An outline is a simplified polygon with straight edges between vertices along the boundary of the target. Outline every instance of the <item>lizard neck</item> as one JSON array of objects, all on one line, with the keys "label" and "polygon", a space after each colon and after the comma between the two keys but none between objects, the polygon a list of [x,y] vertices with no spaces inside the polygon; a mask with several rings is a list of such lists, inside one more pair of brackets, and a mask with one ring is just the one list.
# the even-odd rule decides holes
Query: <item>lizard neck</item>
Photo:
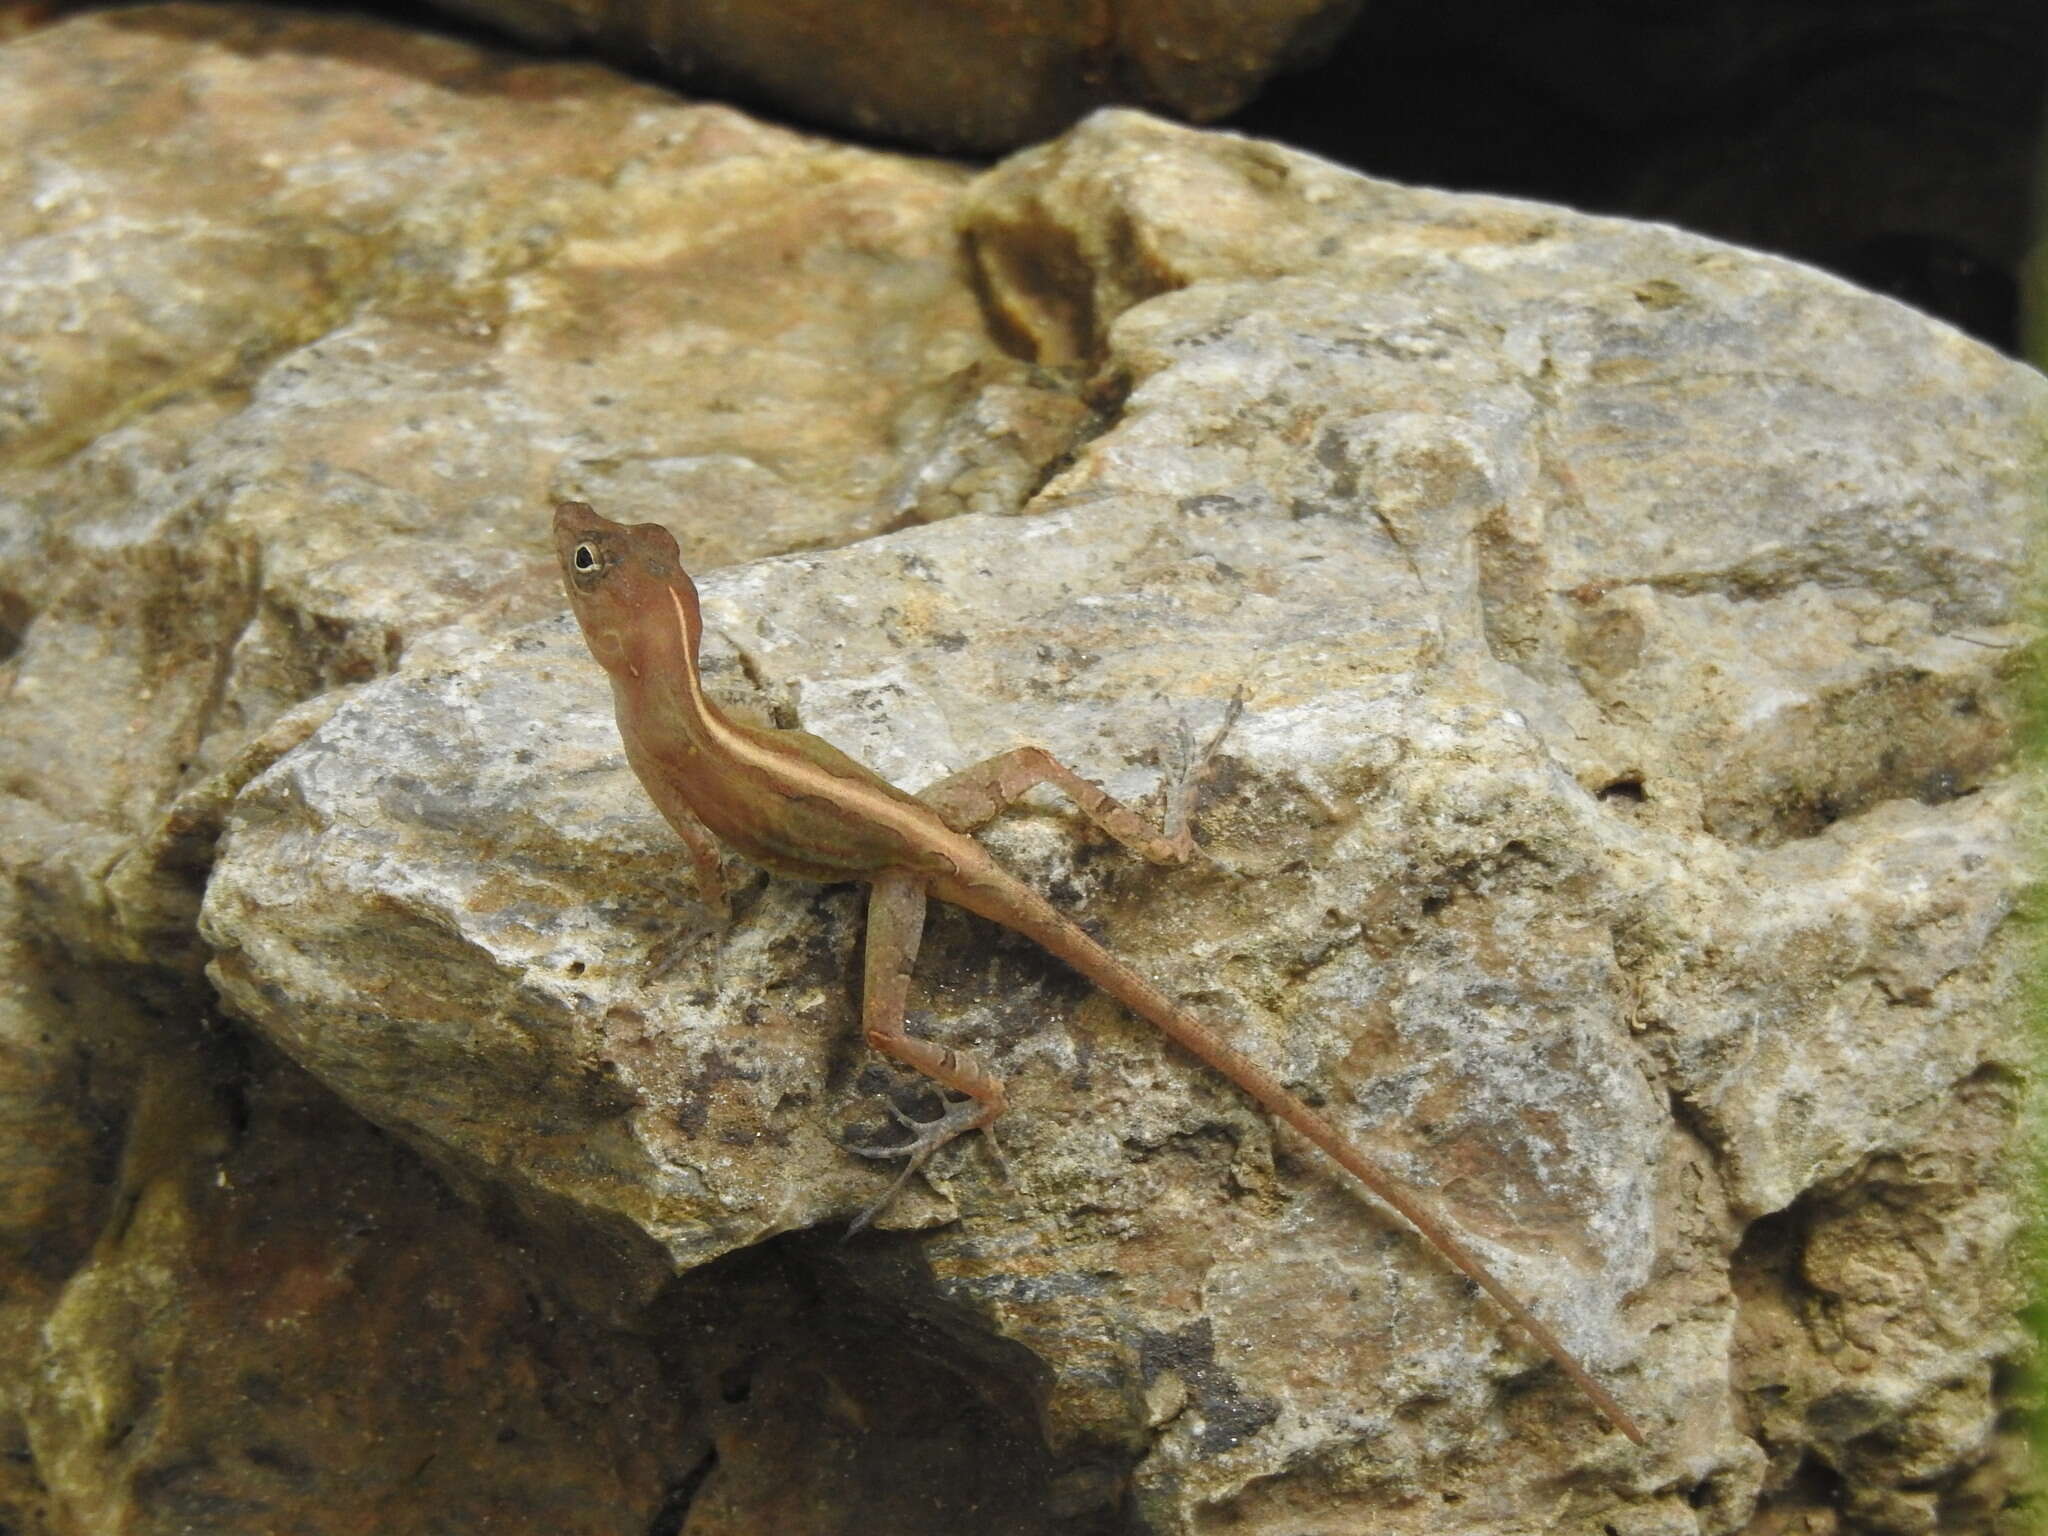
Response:
[{"label": "lizard neck", "polygon": [[732,731],[731,725],[703,689],[699,660],[702,625],[693,593],[670,586],[651,594],[615,665],[609,666],[620,722],[630,724],[632,733],[658,752],[679,752],[692,755],[719,753]]},{"label": "lizard neck", "polygon": [[690,713],[702,721],[714,717],[717,711],[703,692],[700,665],[702,621],[694,591],[686,595],[680,588],[671,586],[665,590],[674,614],[682,693]]}]

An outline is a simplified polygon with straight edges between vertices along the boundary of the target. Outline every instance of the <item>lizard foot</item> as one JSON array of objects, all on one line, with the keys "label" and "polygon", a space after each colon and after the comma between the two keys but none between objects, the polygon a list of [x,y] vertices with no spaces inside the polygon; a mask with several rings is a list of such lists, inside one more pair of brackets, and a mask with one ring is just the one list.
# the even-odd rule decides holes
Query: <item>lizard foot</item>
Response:
[{"label": "lizard foot", "polygon": [[1245,693],[1241,684],[1234,692],[1219,726],[1199,750],[1195,746],[1184,715],[1176,718],[1175,764],[1162,781],[1164,835],[1183,862],[1196,852],[1192,821],[1195,805],[1215,755],[1243,711]]},{"label": "lizard foot", "polygon": [[913,1175],[919,1172],[936,1151],[963,1134],[979,1129],[984,1132],[1004,1177],[1008,1178],[1008,1165],[996,1140],[992,1124],[1001,1107],[969,1099],[950,1104],[933,1120],[917,1120],[890,1103],[890,1115],[913,1134],[907,1142],[882,1146],[846,1145],[846,1150],[871,1159],[904,1159],[904,1168],[888,1190],[854,1219],[846,1234],[850,1238],[863,1230],[893,1201]]}]

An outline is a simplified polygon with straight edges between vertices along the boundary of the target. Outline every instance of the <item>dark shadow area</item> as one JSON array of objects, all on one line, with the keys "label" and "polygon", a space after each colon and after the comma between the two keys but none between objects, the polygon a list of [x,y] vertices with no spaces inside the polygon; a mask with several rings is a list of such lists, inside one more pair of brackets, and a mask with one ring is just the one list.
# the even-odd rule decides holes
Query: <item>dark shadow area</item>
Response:
[{"label": "dark shadow area", "polygon": [[690,1490],[690,1508],[668,1512],[693,1534],[772,1530],[797,1536],[886,1531],[908,1536],[1122,1536],[1133,1529],[1124,1506],[1125,1464],[1107,1452],[1055,1454],[1042,1433],[1043,1367],[1027,1350],[998,1338],[939,1297],[914,1238],[871,1233],[846,1244],[836,1232],[793,1233],[709,1264],[677,1280],[649,1312],[650,1335],[671,1379],[687,1383],[717,1458]]},{"label": "dark shadow area", "polygon": [[2009,353],[2018,345],[2019,285],[2048,80],[2048,13],[2031,0],[1844,5],[1730,0],[1703,7],[1642,7],[1604,0],[1549,6],[1377,0],[1320,67],[1277,81],[1226,126],[1292,144],[1385,179],[1560,202],[1585,210],[1658,221],[1804,260],[1926,311]]}]

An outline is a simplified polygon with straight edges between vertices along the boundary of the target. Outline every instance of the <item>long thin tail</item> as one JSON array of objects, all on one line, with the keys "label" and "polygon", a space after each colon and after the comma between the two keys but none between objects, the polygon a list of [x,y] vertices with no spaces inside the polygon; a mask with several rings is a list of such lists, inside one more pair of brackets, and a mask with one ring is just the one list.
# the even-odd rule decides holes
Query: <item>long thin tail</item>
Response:
[{"label": "long thin tail", "polygon": [[1611,1394],[1595,1380],[1545,1324],[1489,1270],[1487,1266],[1397,1180],[1370,1161],[1332,1125],[1257,1063],[1230,1045],[1199,1020],[1170,1001],[1137,972],[1089,938],[1029,888],[1020,886],[1026,910],[983,913],[1024,933],[1242,1089],[1270,1113],[1289,1124],[1418,1230],[1447,1260],[1482,1289],[1557,1363],[1617,1429],[1639,1446],[1647,1443],[1641,1430]]}]

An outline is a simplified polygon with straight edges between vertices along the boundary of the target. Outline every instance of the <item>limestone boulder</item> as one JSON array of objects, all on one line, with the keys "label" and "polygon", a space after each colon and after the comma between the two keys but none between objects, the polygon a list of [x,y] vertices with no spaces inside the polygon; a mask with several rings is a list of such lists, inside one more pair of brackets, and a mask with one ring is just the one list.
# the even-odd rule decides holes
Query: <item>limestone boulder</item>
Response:
[{"label": "limestone boulder", "polygon": [[[2048,384],[1906,309],[1801,268],[1658,227],[1371,181],[1276,147],[1113,111],[984,173],[808,139],[584,67],[535,66],[354,21],[167,6],[85,16],[0,46],[0,113],[30,151],[0,167],[0,918],[0,1276],[0,1518],[26,1531],[264,1529],[378,1508],[389,1522],[603,1530],[1273,1531],[1988,1530],[2017,1485],[2019,970],[2014,684],[2029,656],[2024,530],[2048,477]],[[631,775],[546,553],[552,499],[671,525],[704,589],[710,685],[737,713],[814,730],[910,787],[1030,741],[1136,803],[1242,690],[1186,868],[1141,867],[1042,797],[989,833],[1012,865],[1408,1180],[1588,1360],[1650,1432],[1630,1448],[1418,1238],[1218,1081],[1024,942],[957,913],[932,917],[912,1026],[989,1061],[1011,1084],[1007,1180],[979,1145],[948,1151],[862,1239],[838,1239],[890,1175],[850,1153],[936,1101],[871,1058],[857,1037],[860,892],[755,878],[717,922]]]}]

